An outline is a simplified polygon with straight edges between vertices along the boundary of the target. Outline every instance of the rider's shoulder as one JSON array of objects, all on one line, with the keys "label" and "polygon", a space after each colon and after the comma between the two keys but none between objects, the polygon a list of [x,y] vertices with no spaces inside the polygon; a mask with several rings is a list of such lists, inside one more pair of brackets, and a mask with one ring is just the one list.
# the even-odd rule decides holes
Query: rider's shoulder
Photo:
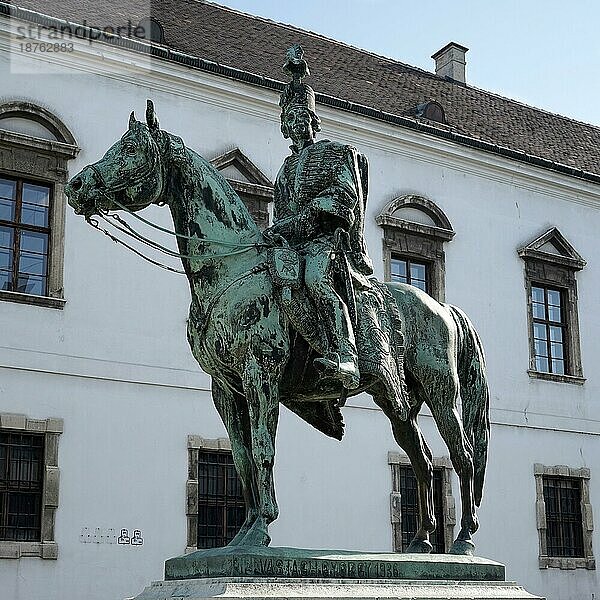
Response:
[{"label": "rider's shoulder", "polygon": [[335,151],[339,153],[343,153],[348,152],[353,153],[358,151],[354,146],[347,144],[339,142],[326,139],[317,141],[312,147],[313,150],[322,151],[324,150]]}]

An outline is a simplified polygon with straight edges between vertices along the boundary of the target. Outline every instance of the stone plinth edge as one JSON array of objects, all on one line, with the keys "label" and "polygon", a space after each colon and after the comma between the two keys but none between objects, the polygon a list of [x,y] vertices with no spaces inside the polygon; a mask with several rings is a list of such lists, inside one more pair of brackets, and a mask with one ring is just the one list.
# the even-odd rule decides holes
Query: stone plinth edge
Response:
[{"label": "stone plinth edge", "polygon": [[468,581],[415,581],[318,579],[214,578],[155,582],[137,596],[128,600],[203,600],[213,598],[244,600],[303,598],[311,600],[464,600],[545,600],[541,597],[530,594],[516,583],[499,581],[478,582]]},{"label": "stone plinth edge", "polygon": [[314,579],[417,580],[484,581],[505,581],[505,565],[484,558],[443,554],[370,553],[335,550],[313,550],[292,548],[242,547],[237,546],[198,551],[167,560],[165,564],[165,580],[175,580],[231,577],[283,579]]}]

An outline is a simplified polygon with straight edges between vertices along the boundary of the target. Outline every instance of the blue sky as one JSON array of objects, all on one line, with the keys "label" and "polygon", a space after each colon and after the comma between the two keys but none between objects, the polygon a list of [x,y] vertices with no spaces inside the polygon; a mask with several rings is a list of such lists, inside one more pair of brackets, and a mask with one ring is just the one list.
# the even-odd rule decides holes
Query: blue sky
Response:
[{"label": "blue sky", "polygon": [[600,95],[600,2],[595,0],[441,0],[223,0],[219,3],[241,11],[290,24],[432,71],[433,67],[432,54],[451,40],[469,47],[467,55],[467,83],[541,108],[600,126],[600,109],[597,99]]}]

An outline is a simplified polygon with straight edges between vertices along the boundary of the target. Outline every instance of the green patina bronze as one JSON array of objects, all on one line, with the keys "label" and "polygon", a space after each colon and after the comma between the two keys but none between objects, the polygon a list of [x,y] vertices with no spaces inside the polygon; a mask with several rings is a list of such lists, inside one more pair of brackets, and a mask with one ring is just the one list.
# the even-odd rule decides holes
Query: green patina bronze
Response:
[{"label": "green patina bronze", "polygon": [[165,580],[177,580],[203,578],[232,577],[302,579],[423,580],[478,581],[505,581],[505,569],[502,564],[478,557],[450,555],[352,552],[336,550],[314,550],[291,548],[228,546],[228,547],[197,551],[190,554],[167,560],[165,564]]},{"label": "green patina bronze", "polygon": [[[282,133],[292,141],[292,151],[278,174],[275,189],[275,223],[262,235],[240,198],[212,165],[185,145],[181,139],[160,129],[152,104],[149,100],[144,124],[131,115],[128,130],[101,160],[83,169],[66,187],[70,205],[93,224],[95,215],[106,218],[109,211],[126,210],[133,214],[154,203],[170,207],[179,251],[191,293],[188,339],[193,355],[212,379],[212,396],[228,432],[247,507],[247,518],[230,546],[268,546],[268,526],[278,515],[273,476],[276,434],[280,402],[323,433],[341,440],[344,426],[340,409],[348,396],[367,391],[390,420],[395,438],[410,458],[418,481],[420,523],[408,552],[430,553],[429,534],[435,529],[431,454],[416,421],[423,402],[428,406],[449,449],[451,459],[460,480],[462,507],[461,528],[451,553],[472,554],[471,534],[477,530],[476,506],[480,505],[486,464],[489,427],[489,403],[482,346],[470,320],[456,307],[441,304],[411,285],[380,283],[374,277],[362,236],[367,195],[367,161],[355,148],[327,140],[314,142],[321,123],[315,112],[314,91],[301,80],[309,72],[298,45],[289,50],[284,69],[293,77],[280,96]],[[121,231],[135,237],[137,233],[123,224]],[[457,410],[459,396],[462,402],[462,419]]]}]

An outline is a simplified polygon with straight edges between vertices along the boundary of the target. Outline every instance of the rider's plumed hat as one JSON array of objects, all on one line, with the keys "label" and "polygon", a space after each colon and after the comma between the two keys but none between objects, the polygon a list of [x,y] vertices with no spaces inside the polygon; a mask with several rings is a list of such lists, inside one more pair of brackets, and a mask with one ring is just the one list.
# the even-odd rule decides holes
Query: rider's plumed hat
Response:
[{"label": "rider's plumed hat", "polygon": [[299,44],[295,44],[286,51],[286,61],[283,66],[283,71],[292,77],[292,81],[287,84],[284,88],[280,98],[279,104],[283,112],[294,106],[307,108],[316,116],[315,95],[314,90],[301,80],[311,73],[306,62],[303,58],[303,49]]}]

